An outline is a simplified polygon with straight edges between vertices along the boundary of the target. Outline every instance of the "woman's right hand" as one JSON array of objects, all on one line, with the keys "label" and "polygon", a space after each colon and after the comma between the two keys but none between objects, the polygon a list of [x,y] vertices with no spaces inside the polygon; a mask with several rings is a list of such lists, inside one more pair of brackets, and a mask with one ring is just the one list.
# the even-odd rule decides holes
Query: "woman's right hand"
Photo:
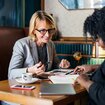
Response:
[{"label": "woman's right hand", "polygon": [[78,74],[85,73],[89,72],[93,70],[93,65],[80,65],[82,66],[78,66],[74,69],[74,73],[80,73]]},{"label": "woman's right hand", "polygon": [[44,73],[45,72],[45,68],[44,64],[41,63],[43,62],[40,62],[36,64],[35,65],[28,68],[28,72],[29,72],[38,76]]}]

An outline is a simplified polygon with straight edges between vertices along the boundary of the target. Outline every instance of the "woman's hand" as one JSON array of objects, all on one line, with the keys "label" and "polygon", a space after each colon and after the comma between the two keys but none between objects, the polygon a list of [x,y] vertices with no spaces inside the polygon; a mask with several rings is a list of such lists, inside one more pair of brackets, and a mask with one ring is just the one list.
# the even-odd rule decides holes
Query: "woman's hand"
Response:
[{"label": "woman's hand", "polygon": [[60,68],[69,68],[70,66],[70,62],[68,60],[64,59],[62,59],[59,65]]},{"label": "woman's hand", "polygon": [[28,68],[28,72],[32,73],[38,76],[44,73],[45,72],[45,68],[44,64],[41,63],[43,62],[40,62],[38,63],[33,66]]},{"label": "woman's hand", "polygon": [[90,86],[93,82],[93,80],[92,82],[86,74],[81,74],[81,75],[77,77],[76,82],[77,82],[82,86],[86,88],[88,92]]}]

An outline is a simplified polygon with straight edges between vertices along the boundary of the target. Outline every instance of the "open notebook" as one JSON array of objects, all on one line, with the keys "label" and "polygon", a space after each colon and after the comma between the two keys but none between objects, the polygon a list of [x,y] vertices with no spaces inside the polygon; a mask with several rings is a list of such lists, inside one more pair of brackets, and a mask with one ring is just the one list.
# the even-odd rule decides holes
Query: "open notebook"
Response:
[{"label": "open notebook", "polygon": [[72,84],[53,84],[43,83],[41,84],[40,93],[42,95],[71,95],[76,94],[76,92]]},{"label": "open notebook", "polygon": [[60,75],[51,76],[47,77],[53,82],[51,83],[58,84],[74,84],[74,83],[76,79],[79,75],[77,74],[75,75],[62,75],[64,76]]},{"label": "open notebook", "polygon": [[54,69],[51,71],[50,72],[56,75],[67,75],[72,73],[73,71],[73,69]]}]

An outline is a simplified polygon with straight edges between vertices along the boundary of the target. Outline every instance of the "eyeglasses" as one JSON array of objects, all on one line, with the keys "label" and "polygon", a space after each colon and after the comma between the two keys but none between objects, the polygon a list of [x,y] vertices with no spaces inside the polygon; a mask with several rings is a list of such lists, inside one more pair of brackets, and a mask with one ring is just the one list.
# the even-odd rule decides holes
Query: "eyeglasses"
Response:
[{"label": "eyeglasses", "polygon": [[39,29],[41,30],[35,29],[36,30],[42,34],[43,35],[45,35],[47,32],[47,30],[50,35],[56,34],[54,33],[56,32],[55,28],[51,28],[53,29],[46,29],[48,30],[44,29]]}]

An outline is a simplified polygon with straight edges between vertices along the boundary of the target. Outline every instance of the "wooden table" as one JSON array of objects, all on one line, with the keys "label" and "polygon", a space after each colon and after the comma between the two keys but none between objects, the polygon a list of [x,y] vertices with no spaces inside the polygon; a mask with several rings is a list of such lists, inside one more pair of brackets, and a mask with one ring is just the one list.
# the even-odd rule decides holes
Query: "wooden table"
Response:
[{"label": "wooden table", "polygon": [[[11,100],[13,102],[17,102],[19,101],[15,101],[19,98],[21,101],[22,98],[23,100],[25,96],[25,98],[27,97],[40,99],[44,100],[42,99],[47,99],[53,101],[53,104],[56,105],[66,105],[71,102],[76,102],[74,103],[78,102],[78,104],[76,105],[83,105],[83,104],[85,105],[86,103],[84,104],[83,102],[86,97],[87,97],[87,93],[85,89],[78,84],[74,85],[74,87],[76,91],[77,94],[75,95],[55,95],[57,96],[53,95],[52,96],[50,95],[51,96],[46,95],[48,96],[43,96],[39,94],[40,92],[40,84],[43,82],[51,82],[47,80],[42,80],[35,83],[29,85],[33,85],[37,87],[35,89],[30,91],[28,90],[20,90],[12,89],[11,90],[10,85],[16,84],[20,84],[18,83],[14,80],[3,80],[5,81],[0,81],[0,100],[4,100],[9,101]],[[13,100],[10,96],[11,95],[12,97],[12,94],[14,98]],[[17,96],[21,96],[21,99],[19,97]],[[5,96],[6,98],[3,97]],[[10,95],[8,95],[9,93]]]}]

